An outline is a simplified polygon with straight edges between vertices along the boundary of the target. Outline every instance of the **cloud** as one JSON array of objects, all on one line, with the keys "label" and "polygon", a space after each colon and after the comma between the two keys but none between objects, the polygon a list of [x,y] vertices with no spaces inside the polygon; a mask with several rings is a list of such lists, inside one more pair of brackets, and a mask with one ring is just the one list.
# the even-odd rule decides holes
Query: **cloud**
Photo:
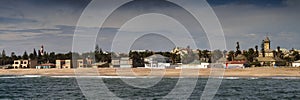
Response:
[{"label": "cloud", "polygon": [[[273,7],[264,6],[263,9],[260,5],[252,4],[242,4],[234,3],[218,5],[213,7],[221,23],[225,33],[228,48],[233,49],[235,48],[235,42],[239,40],[242,48],[243,49],[253,48],[256,45],[260,45],[261,42],[265,37],[268,32],[271,39],[272,43],[272,47],[275,47],[279,45],[288,49],[295,48],[300,48],[300,45],[296,45],[299,41],[295,37],[299,37],[300,37],[300,34],[291,34],[294,33],[299,33],[300,31],[298,27],[300,25],[300,21],[297,21],[300,16],[298,12],[299,8],[286,3],[287,1],[284,0],[277,4],[283,6],[271,6]],[[282,36],[278,37],[281,33],[285,33],[287,34]],[[287,41],[288,37],[289,39],[287,43],[282,41]],[[293,46],[288,44],[294,44]],[[290,38],[294,37],[293,39]]]},{"label": "cloud", "polygon": [[0,24],[11,24],[26,23],[31,23],[38,22],[36,20],[28,19],[26,19],[22,18],[24,19],[14,18],[0,17]]}]

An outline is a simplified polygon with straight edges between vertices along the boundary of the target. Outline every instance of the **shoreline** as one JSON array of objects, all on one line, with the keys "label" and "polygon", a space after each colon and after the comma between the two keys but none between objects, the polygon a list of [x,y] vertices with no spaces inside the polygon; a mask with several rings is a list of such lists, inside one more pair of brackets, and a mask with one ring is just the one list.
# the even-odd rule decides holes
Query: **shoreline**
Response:
[{"label": "shoreline", "polygon": [[[129,77],[179,77],[177,78],[184,77],[197,77],[201,78],[210,77],[234,77],[247,78],[251,77],[258,78],[279,77],[299,77],[300,79],[300,68],[290,68],[292,67],[284,68],[260,67],[256,67],[256,68],[234,69],[220,69],[219,73],[215,73],[219,75],[211,75],[212,71],[213,72],[210,68],[206,69],[186,69],[191,72],[190,73],[183,75],[181,75],[181,69],[158,69],[136,68],[121,69],[113,68],[100,68],[96,69],[96,70],[92,68],[72,69],[0,69],[0,76],[15,75],[28,75],[53,76],[87,76],[94,77],[92,76],[111,77],[116,77],[120,76]],[[222,70],[224,70],[223,76],[222,74]]]}]

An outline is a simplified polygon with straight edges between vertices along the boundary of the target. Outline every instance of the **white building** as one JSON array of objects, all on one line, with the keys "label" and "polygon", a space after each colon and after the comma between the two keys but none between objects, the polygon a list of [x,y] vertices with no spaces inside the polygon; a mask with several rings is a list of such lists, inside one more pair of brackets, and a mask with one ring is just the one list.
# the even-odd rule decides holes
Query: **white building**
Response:
[{"label": "white building", "polygon": [[111,64],[112,62],[112,67],[117,68],[131,68],[132,66],[132,59],[131,59],[128,57],[121,57],[117,58],[112,58]]},{"label": "white building", "polygon": [[300,60],[296,61],[292,63],[292,67],[300,67]]},{"label": "white building", "polygon": [[158,54],[156,54],[151,56],[150,56],[144,59],[145,64],[145,68],[165,68],[170,67],[170,63],[166,63],[166,62],[168,59],[168,58]]},{"label": "white building", "polygon": [[175,68],[177,69],[181,69],[186,68],[184,69],[188,68],[193,69],[197,69],[208,68],[209,64],[210,63],[201,63],[199,64],[186,64],[178,65],[180,66]]},{"label": "white building", "polygon": [[37,60],[14,60],[14,61],[13,65],[12,65],[14,69],[21,68],[35,68],[35,67],[37,64]]}]

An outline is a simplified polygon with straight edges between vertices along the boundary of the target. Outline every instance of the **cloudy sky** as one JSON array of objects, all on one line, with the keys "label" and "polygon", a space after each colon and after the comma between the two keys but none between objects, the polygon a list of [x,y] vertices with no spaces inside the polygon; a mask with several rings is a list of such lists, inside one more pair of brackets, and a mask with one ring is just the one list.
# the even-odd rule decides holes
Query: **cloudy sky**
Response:
[{"label": "cloudy sky", "polygon": [[[40,45],[44,45],[46,50],[55,52],[64,53],[72,50],[73,35],[79,18],[84,10],[91,1],[87,0],[1,0],[0,7],[0,50],[5,49],[7,53],[14,52],[21,54],[25,51],[32,52],[34,48],[38,49]],[[194,22],[186,12],[179,7],[157,0],[140,0],[140,1],[122,6],[120,10],[116,11],[119,16],[112,17],[109,22],[104,24],[101,28],[102,33],[97,38],[96,43],[105,50],[110,50],[113,41],[120,48],[127,48],[122,46],[122,42],[131,40],[135,36],[139,34],[146,34],[138,38],[136,38],[129,49],[149,49],[157,51],[169,51],[175,46],[174,42],[184,43],[181,46],[189,45],[188,40],[194,39],[198,48],[203,49],[210,49],[208,40],[201,26]],[[289,49],[293,48],[300,49],[300,26],[300,21],[297,20],[300,18],[300,4],[299,0],[207,0],[212,7],[218,17],[224,31],[227,49],[231,50],[235,49],[235,43],[239,41],[242,49],[254,48],[255,45],[259,45],[265,37],[267,33],[272,42],[271,48],[275,48],[278,46]],[[184,35],[185,30],[170,17],[175,17],[182,20],[181,23],[186,23],[192,29],[191,34],[198,34],[192,37]],[[169,13],[168,17],[160,14],[146,14],[130,19],[125,19],[129,16],[137,15],[141,13],[150,11],[155,12]],[[83,34],[87,33],[99,28],[95,27],[88,27],[80,26],[79,32]],[[92,12],[98,13],[108,11],[102,6]],[[90,16],[90,19],[107,16],[99,14],[101,16]],[[194,8],[202,8],[195,4],[190,6]],[[120,21],[128,21],[120,27]],[[121,33],[118,38],[114,37],[117,32]],[[102,3],[109,5],[110,2],[103,1]],[[166,36],[163,34],[169,34],[173,38]]]}]

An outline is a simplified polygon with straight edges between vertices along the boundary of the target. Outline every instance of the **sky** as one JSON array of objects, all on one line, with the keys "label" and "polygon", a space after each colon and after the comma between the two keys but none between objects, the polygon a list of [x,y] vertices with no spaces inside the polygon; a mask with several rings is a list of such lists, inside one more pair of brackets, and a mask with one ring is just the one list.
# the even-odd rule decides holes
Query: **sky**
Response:
[{"label": "sky", "polygon": [[[96,38],[96,43],[103,49],[109,51],[113,49],[112,44],[118,47],[121,53],[124,48],[135,49],[148,49],[156,51],[170,51],[173,47],[178,46],[174,43],[183,43],[179,45],[185,47],[189,45],[192,38],[197,46],[192,48],[206,49],[210,48],[209,42],[213,42],[212,40],[208,41],[207,35],[199,23],[192,19],[194,18],[180,7],[160,0],[138,0],[133,3],[127,4],[122,6],[112,14],[108,20],[101,28],[101,32]],[[72,50],[73,36],[79,19],[85,9],[92,2],[89,0],[0,0],[0,50],[4,49],[7,53],[14,52],[17,54],[23,54],[24,51],[31,52],[35,49],[39,49],[41,45],[44,45],[46,52],[66,53]],[[293,48],[300,49],[300,27],[300,21],[297,20],[300,18],[300,0],[207,0],[217,16],[223,29],[226,42],[226,46],[228,50],[235,50],[236,42],[240,42],[241,49],[246,49],[253,48],[257,45],[260,46],[262,40],[268,35],[271,40],[271,48],[275,49],[278,46],[289,49]],[[78,26],[78,31],[84,35],[98,28],[86,26]],[[191,29],[190,33],[198,35],[192,36],[184,35],[185,30],[183,26],[173,19],[181,20],[179,22]],[[108,12],[105,6],[98,7],[96,6],[95,10],[90,11],[95,13]],[[95,20],[100,17],[105,19],[106,15],[90,16],[90,20]],[[134,38],[133,42],[128,46],[127,41],[131,41],[133,36],[145,34],[138,38]],[[101,1],[102,4],[110,5],[111,0]],[[201,8],[198,4],[188,5],[197,9]],[[168,16],[152,13],[157,12],[168,14]],[[130,19],[135,14],[137,17]],[[145,14],[145,12],[153,12],[149,14]],[[114,37],[117,33],[121,34]],[[120,22],[124,22],[121,26]],[[195,2],[192,0],[189,2]]]}]

